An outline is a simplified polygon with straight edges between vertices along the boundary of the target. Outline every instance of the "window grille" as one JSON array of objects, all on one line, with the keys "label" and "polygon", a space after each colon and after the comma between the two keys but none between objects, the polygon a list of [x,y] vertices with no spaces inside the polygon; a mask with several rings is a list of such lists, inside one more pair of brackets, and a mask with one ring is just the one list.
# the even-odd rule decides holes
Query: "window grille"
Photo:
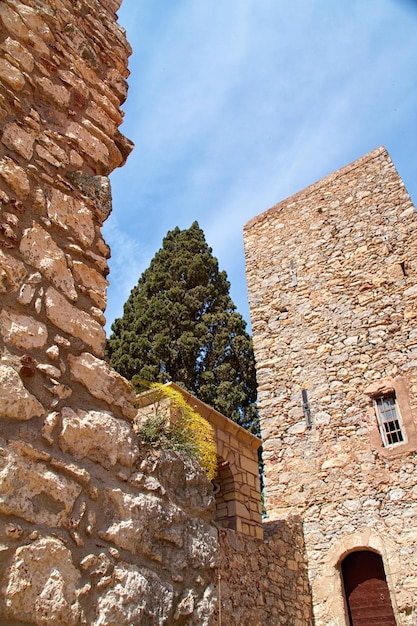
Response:
[{"label": "window grille", "polygon": [[404,442],[404,435],[396,399],[395,393],[374,398],[374,402],[379,428],[384,445],[384,446],[388,446],[399,443]]}]

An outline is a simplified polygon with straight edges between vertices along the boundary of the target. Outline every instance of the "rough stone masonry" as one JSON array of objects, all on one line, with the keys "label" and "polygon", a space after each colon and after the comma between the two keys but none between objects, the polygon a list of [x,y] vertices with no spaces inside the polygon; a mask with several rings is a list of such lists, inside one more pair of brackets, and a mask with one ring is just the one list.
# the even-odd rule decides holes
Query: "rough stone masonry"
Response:
[{"label": "rough stone masonry", "polygon": [[0,505],[0,621],[2,626],[24,624],[53,625],[207,624],[214,607],[214,568],[219,541],[213,523],[213,491],[202,470],[175,454],[146,452],[139,448],[130,422],[135,415],[135,394],[130,386],[103,361],[108,248],[99,229],[112,208],[108,174],[125,160],[133,145],[117,130],[122,120],[120,107],[126,96],[127,61],[130,51],[123,29],[116,23],[119,0],[1,0],[0,5]]},{"label": "rough stone masonry", "polygon": [[[341,562],[348,553],[360,550],[377,552],[383,559],[390,598],[397,624],[415,626],[417,617],[417,485],[417,220],[415,208],[385,149],[379,148],[254,218],[245,228],[245,250],[255,353],[257,363],[258,395],[264,448],[266,508],[272,520],[296,513],[302,517],[316,626],[346,626],[349,622],[341,575]],[[385,445],[378,428],[375,401],[386,396],[395,399],[404,439]]]}]

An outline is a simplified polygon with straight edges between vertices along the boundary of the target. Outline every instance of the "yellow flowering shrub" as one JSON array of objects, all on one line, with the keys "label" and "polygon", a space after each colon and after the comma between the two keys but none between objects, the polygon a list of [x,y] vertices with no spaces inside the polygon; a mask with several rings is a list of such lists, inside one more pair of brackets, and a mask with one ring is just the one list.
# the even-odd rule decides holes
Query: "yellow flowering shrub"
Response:
[{"label": "yellow flowering shrub", "polygon": [[[206,472],[209,480],[214,479],[217,469],[217,460],[213,429],[209,422],[190,406],[180,392],[172,387],[161,383],[151,383],[148,387],[157,391],[154,414],[146,419],[138,428],[138,433],[142,440],[165,449],[172,449],[185,452],[197,460]],[[166,403],[162,403],[163,399],[169,401],[170,411],[166,411]],[[143,390],[143,381],[141,383]]]}]

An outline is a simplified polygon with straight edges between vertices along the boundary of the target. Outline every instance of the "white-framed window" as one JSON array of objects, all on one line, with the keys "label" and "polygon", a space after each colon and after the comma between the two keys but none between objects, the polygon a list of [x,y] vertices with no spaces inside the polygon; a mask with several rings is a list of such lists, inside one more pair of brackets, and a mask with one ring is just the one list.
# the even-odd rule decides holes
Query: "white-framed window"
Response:
[{"label": "white-framed window", "polygon": [[405,432],[403,427],[400,413],[396,398],[395,391],[391,392],[391,393],[373,397],[376,415],[381,436],[384,446],[389,446],[405,442]]}]

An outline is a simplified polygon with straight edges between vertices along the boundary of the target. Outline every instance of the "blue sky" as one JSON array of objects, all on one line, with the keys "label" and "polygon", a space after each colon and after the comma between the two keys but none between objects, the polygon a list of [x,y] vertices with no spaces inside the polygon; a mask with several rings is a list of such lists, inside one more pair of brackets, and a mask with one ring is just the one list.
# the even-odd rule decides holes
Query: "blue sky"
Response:
[{"label": "blue sky", "polygon": [[136,145],[125,166],[112,173],[113,211],[103,230],[111,251],[107,314],[107,331],[115,318],[122,315],[124,302],[162,243],[167,232],[176,226],[187,228],[197,219],[222,270],[226,270],[231,284],[231,296],[241,314],[249,322],[243,251],[243,226],[248,220],[292,194],[381,145],[387,148],[415,204],[417,199],[417,0],[134,0],[124,0],[118,14],[134,52],[130,59],[129,97],[123,107],[125,115],[121,129]]}]

